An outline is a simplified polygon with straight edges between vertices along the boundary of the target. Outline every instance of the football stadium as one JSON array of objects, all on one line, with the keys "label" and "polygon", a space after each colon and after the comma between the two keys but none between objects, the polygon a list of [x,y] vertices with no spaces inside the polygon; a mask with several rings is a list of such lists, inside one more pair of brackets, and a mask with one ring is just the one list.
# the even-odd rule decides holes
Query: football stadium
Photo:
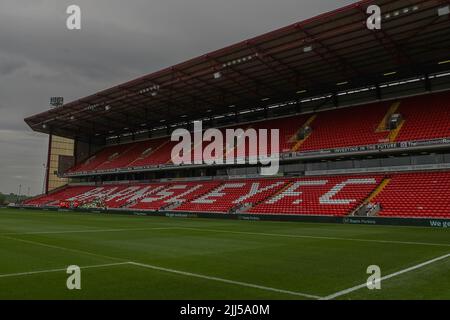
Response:
[{"label": "football stadium", "polygon": [[[268,300],[450,300],[450,2],[445,0],[364,0],[223,48],[146,75],[65,104],[54,99],[54,107],[25,119],[27,127],[49,136],[44,194],[0,209],[0,288],[0,299]],[[66,286],[70,265],[83,275],[75,291]],[[254,307],[247,314],[263,314],[268,310]]]}]

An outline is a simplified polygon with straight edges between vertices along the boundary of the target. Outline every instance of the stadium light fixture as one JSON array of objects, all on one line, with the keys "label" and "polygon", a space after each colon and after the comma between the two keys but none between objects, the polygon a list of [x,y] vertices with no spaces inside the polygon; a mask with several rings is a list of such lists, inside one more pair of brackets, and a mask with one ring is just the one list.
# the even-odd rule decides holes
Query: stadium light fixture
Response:
[{"label": "stadium light fixture", "polygon": [[437,78],[445,77],[450,76],[450,72],[445,72],[447,73],[443,73],[435,75],[434,77]]},{"label": "stadium light fixture", "polygon": [[398,17],[402,14],[406,14],[419,10],[419,6],[417,5],[416,5],[412,7],[406,7],[400,10],[399,10],[392,12],[387,13],[384,15],[384,19],[387,20],[393,17]]},{"label": "stadium light fixture", "polygon": [[152,96],[156,96],[158,91],[160,90],[160,86],[158,85],[152,85],[152,86],[139,90],[138,93],[141,94],[151,93]]},{"label": "stadium light fixture", "polygon": [[312,50],[312,46],[306,46],[304,47],[303,48],[303,52],[306,53],[313,51]]},{"label": "stadium light fixture", "polygon": [[234,60],[226,62],[222,64],[222,68],[225,68],[230,67],[234,65],[243,63],[249,61],[258,56],[258,53],[255,53],[255,54],[247,56],[240,58],[238,58]]},{"label": "stadium light fixture", "polygon": [[262,101],[267,101],[271,99],[267,97],[262,99],[260,100]]},{"label": "stadium light fixture", "polygon": [[302,94],[307,92],[307,90],[300,90],[296,92],[298,94]]},{"label": "stadium light fixture", "polygon": [[441,65],[450,63],[450,60],[444,60],[446,61],[441,61],[437,64]]},{"label": "stadium light fixture", "polygon": [[397,72],[395,71],[391,71],[393,72],[388,72],[383,74],[383,76],[389,76],[397,74]]},{"label": "stadium light fixture", "polygon": [[336,83],[337,86],[342,86],[348,84],[348,81],[346,81],[342,82]]},{"label": "stadium light fixture", "polygon": [[216,80],[221,78],[222,76],[221,72],[215,72],[214,75],[214,79],[216,79]]},{"label": "stadium light fixture", "polygon": [[438,8],[438,16],[442,16],[449,15],[450,13],[450,6],[448,5],[443,7]]}]

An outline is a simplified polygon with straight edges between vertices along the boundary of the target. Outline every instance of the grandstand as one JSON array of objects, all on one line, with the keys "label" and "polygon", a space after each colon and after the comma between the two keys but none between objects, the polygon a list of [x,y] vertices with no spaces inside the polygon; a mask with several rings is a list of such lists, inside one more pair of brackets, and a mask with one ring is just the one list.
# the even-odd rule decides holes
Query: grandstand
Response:
[{"label": "grandstand", "polygon": [[[184,62],[28,118],[26,122],[33,130],[74,141],[73,156],[58,157],[58,172],[48,172],[46,193],[24,203],[26,207],[57,208],[67,202],[75,209],[92,208],[123,212],[155,214],[199,213],[227,217],[268,217],[274,219],[335,217],[341,219],[358,216],[387,221],[392,218],[414,220],[432,218],[450,219],[450,20],[446,8],[450,7],[449,1],[429,0],[378,0],[360,2]],[[171,160],[171,152],[177,142],[171,140],[170,133],[177,128],[192,130],[194,121],[203,121],[205,128],[219,128],[222,132],[231,128],[280,130],[279,151],[269,150],[279,154],[281,163],[278,176],[266,177],[261,175],[261,165],[200,164],[176,165]],[[381,30],[367,30],[365,9],[370,4],[380,5],[383,13]],[[48,182],[52,173],[69,184],[54,189]],[[247,159],[256,156],[246,144],[245,155]],[[50,143],[48,159],[57,156]],[[234,149],[224,149],[224,155],[235,153]]]}]

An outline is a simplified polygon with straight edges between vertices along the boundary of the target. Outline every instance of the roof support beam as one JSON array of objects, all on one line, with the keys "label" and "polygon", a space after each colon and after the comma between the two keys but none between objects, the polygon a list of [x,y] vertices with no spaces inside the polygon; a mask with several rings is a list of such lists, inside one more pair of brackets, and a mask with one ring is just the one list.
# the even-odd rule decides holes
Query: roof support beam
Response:
[{"label": "roof support beam", "polygon": [[295,79],[293,82],[295,88],[298,89],[300,86],[300,81],[304,81],[306,84],[302,86],[309,86],[326,88],[327,86],[326,84],[316,81],[318,80],[313,80],[310,76],[306,76],[304,73],[293,67],[287,62],[283,62],[276,58],[268,51],[263,50],[254,45],[249,42],[249,46],[258,53],[258,57],[261,61],[269,66],[269,64],[265,61],[264,57],[268,57],[274,62],[283,67],[284,70],[290,71],[294,77],[295,75]]},{"label": "roof support beam", "polygon": [[[315,43],[319,44],[327,53],[335,58],[339,61],[337,68],[341,69],[345,73],[347,77],[352,77],[348,72],[349,69],[358,76],[363,76],[359,70],[354,67],[344,58],[339,55],[335,52],[328,46],[324,44],[321,40],[317,39],[308,32],[304,27],[298,26],[298,30],[302,32],[307,38],[308,42]],[[335,65],[334,63],[330,63],[329,59],[323,54],[312,44],[312,51],[318,55],[327,63],[331,65]]]},{"label": "roof support beam", "polygon": [[262,49],[248,41],[247,44],[250,49],[257,54],[258,59],[270,69],[276,73],[280,74],[280,73],[277,67],[273,67],[265,58],[268,58],[271,62],[275,62],[279,66],[280,66],[285,70],[289,71],[292,75],[295,81],[291,81],[294,87],[297,88],[298,84],[300,78],[305,81],[310,83],[312,86],[317,84],[312,81],[306,77],[297,70],[285,63],[275,58],[273,55],[266,53],[266,51]]},{"label": "roof support beam", "polygon": [[[175,69],[178,72],[183,75],[187,76],[192,80],[194,80],[208,86],[212,87],[221,92],[223,96],[233,96],[237,99],[245,101],[251,101],[238,95],[234,93],[209,82],[198,78],[191,78],[186,72]],[[184,82],[189,85],[199,89],[198,85],[191,83],[187,82],[187,80],[181,80]],[[219,107],[214,105],[213,105],[212,107]],[[225,105],[221,106],[225,108]]]},{"label": "roof support beam", "polygon": [[[221,63],[216,60],[217,59],[211,58],[217,64],[216,69],[217,71],[221,71],[225,77],[229,79],[240,86],[244,87],[250,92],[254,95],[259,98],[266,98],[266,95],[262,95],[262,94],[258,92],[258,88],[263,87],[275,93],[279,92],[280,90],[269,85],[259,80],[255,79],[251,76],[240,71],[232,67],[223,68]],[[254,89],[244,84],[238,80],[234,77],[225,72],[226,70],[230,70],[234,73],[236,73],[239,77],[248,79],[255,85],[257,89]]]},{"label": "roof support beam", "polygon": [[[373,35],[373,36],[393,58],[396,62],[402,65],[406,63],[410,63],[410,64],[414,69],[414,64],[412,60],[401,48],[387,33],[383,28],[380,30],[373,30],[365,29],[370,33]],[[358,5],[357,9],[365,19],[367,17],[362,7]],[[394,49],[393,51],[390,47],[385,45],[384,40],[387,40],[387,42],[390,42]],[[382,34],[382,37],[379,37],[378,34]]]}]

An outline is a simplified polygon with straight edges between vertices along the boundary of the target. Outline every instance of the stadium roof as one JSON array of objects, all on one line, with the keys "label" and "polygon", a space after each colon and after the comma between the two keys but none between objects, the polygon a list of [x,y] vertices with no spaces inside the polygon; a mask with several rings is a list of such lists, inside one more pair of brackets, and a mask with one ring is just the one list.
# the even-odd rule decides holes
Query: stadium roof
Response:
[{"label": "stadium roof", "polygon": [[[301,95],[324,93],[379,83],[443,70],[450,57],[450,17],[445,7],[450,5],[450,0],[373,0],[359,2],[198,57],[97,93],[25,119],[26,123],[35,131],[71,138],[85,139],[130,133],[183,120],[192,120],[214,114],[259,107],[297,98]],[[369,30],[366,25],[367,17],[366,8],[372,4],[380,5],[382,12],[382,30]]]}]

